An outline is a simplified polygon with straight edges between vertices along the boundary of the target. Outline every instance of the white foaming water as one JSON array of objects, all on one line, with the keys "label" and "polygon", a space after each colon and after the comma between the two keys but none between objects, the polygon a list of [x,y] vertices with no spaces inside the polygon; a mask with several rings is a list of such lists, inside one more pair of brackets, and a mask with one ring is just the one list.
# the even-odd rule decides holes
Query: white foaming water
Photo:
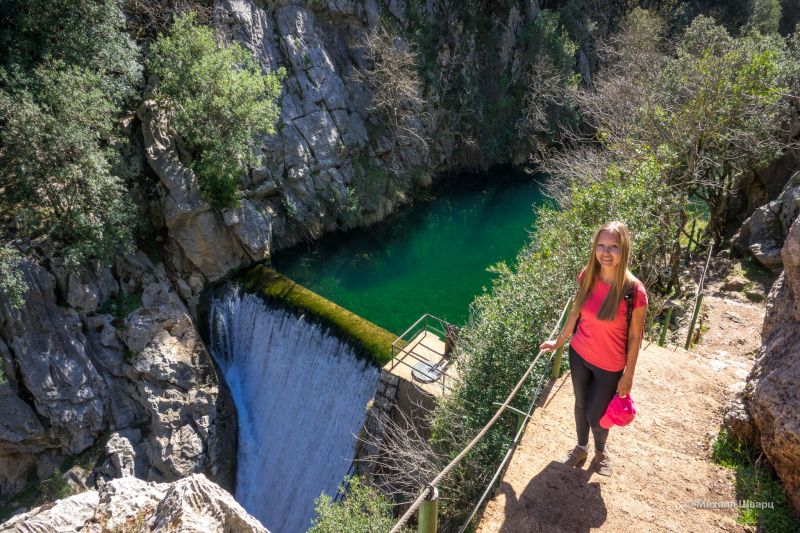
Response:
[{"label": "white foaming water", "polygon": [[314,515],[314,501],[323,491],[333,496],[350,466],[358,433],[366,419],[366,405],[375,395],[380,371],[363,359],[358,359],[349,345],[326,333],[325,329],[285,311],[268,307],[259,297],[232,289],[211,303],[209,315],[211,350],[231,391],[238,413],[238,435],[236,500],[274,533],[299,533],[307,530]]}]

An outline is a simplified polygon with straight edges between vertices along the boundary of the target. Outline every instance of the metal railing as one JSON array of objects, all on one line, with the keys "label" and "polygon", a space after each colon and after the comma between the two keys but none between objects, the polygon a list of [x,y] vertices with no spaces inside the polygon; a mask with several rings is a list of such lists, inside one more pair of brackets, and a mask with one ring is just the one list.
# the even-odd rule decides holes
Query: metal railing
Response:
[{"label": "metal railing", "polygon": [[[507,410],[517,412],[518,416],[523,415],[522,412],[510,407],[510,403],[515,397],[536,366],[544,352],[540,350],[509,395],[486,425],[454,459],[438,474],[430,481],[390,531],[390,533],[398,533],[414,513],[419,509],[418,524],[418,532],[423,533],[436,533],[438,518],[438,491],[437,486],[446,475],[472,450],[499,418],[502,413]],[[561,315],[553,330],[548,338],[552,339],[560,327],[571,305],[571,298],[563,308]],[[527,412],[517,426],[523,426],[529,420],[532,409],[535,404],[535,399]],[[484,500],[499,475],[497,472],[492,482],[482,498]],[[521,436],[523,428],[519,427],[514,442],[516,443]],[[500,467],[504,467],[512,452],[510,450]],[[471,521],[477,511],[474,511],[468,520]]]}]

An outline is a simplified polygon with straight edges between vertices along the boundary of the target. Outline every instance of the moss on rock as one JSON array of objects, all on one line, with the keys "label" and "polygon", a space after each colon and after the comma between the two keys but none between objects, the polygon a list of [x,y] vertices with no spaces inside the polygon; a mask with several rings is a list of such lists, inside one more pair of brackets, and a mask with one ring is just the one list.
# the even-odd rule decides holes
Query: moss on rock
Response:
[{"label": "moss on rock", "polygon": [[268,301],[293,311],[307,313],[311,319],[329,327],[340,338],[350,343],[359,354],[369,357],[377,366],[382,366],[392,358],[392,342],[396,339],[395,335],[302,286],[283,275],[263,265],[258,265],[242,273],[241,279],[245,290],[259,295]]}]

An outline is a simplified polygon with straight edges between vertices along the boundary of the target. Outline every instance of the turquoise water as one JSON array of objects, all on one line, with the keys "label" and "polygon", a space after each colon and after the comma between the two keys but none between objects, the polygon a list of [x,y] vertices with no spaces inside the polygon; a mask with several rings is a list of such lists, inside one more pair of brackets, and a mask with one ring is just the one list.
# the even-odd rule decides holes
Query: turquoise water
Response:
[{"label": "turquoise water", "polygon": [[351,311],[399,335],[425,312],[459,325],[467,321],[469,304],[495,276],[486,268],[502,260],[512,264],[517,253],[527,241],[534,216],[533,205],[543,202],[539,186],[528,174],[495,173],[446,177],[432,192],[433,200],[415,202],[379,224],[363,229],[329,235],[314,243],[279,252],[272,260],[278,271]]}]

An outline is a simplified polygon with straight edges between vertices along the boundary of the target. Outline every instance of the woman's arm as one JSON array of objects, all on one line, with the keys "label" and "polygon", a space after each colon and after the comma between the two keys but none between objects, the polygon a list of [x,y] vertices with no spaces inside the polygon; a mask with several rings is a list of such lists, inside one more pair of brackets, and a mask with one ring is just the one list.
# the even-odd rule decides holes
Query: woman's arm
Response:
[{"label": "woman's arm", "polygon": [[579,317],[580,311],[574,303],[568,317],[566,323],[556,339],[552,340],[547,340],[540,345],[540,350],[546,352],[552,351],[564,345],[571,336],[575,326],[575,324]]},{"label": "woman's arm", "polygon": [[636,364],[642,341],[643,328],[647,307],[646,305],[633,310],[628,333],[628,347],[626,365],[623,376],[619,380],[617,391],[620,396],[625,396],[630,392]]}]

